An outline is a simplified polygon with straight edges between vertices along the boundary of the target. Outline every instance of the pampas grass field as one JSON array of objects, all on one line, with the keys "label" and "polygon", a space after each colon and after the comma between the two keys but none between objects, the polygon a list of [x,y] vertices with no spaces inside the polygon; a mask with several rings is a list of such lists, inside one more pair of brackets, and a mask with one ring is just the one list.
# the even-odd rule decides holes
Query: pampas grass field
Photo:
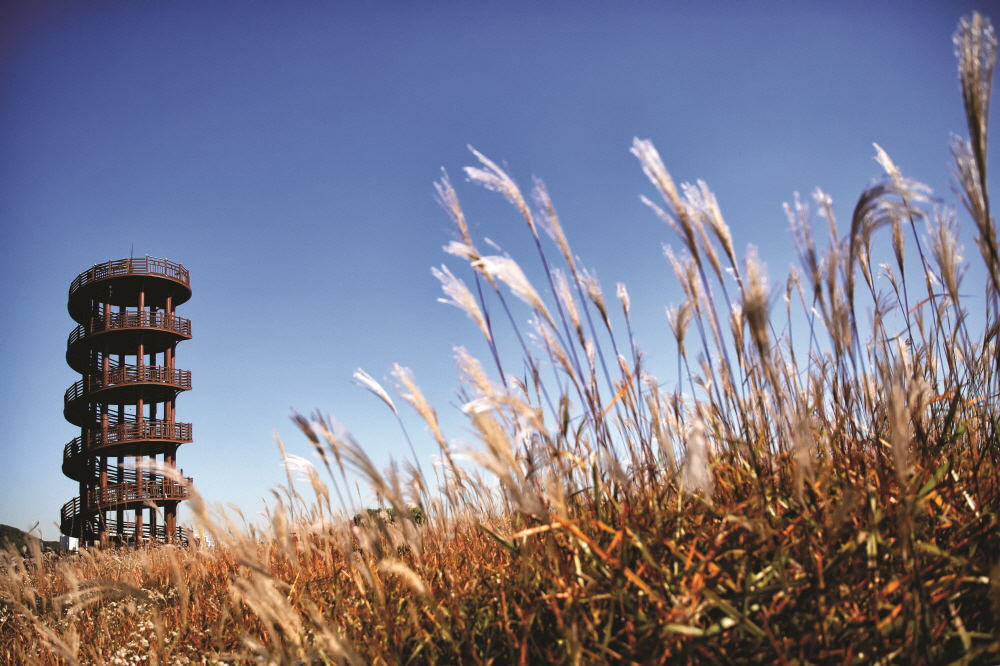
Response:
[{"label": "pampas grass field", "polygon": [[[0,553],[0,662],[12,664],[519,664],[564,663],[716,664],[1000,664],[1000,374],[1000,249],[987,190],[987,122],[997,41],[990,22],[977,14],[962,20],[954,37],[969,137],[951,139],[961,216],[976,226],[969,262],[982,262],[985,284],[962,283],[966,265],[957,240],[959,211],[935,206],[927,190],[875,147],[884,174],[860,194],[850,219],[838,219],[823,192],[785,207],[802,266],[781,284],[768,279],[753,252],[743,259],[706,184],[676,185],[651,142],[636,140],[631,151],[663,199],[646,203],[677,232],[677,247],[667,254],[685,298],[668,310],[681,374],[665,382],[648,374],[631,332],[628,290],[608,294],[574,254],[542,182],[527,196],[503,169],[481,155],[466,177],[508,199],[536,242],[543,283],[533,286],[513,258],[481,254],[451,182],[444,176],[436,191],[458,234],[445,250],[470,264],[469,284],[446,269],[434,269],[448,300],[472,318],[492,351],[484,360],[456,348],[464,413],[479,442],[473,450],[455,451],[409,370],[395,366],[396,399],[362,370],[354,380],[386,402],[386,418],[397,418],[404,402],[416,410],[440,446],[441,464],[427,475],[416,460],[379,470],[357,443],[321,414],[294,418],[322,461],[316,467],[287,455],[288,483],[276,489],[265,528],[240,528],[192,493],[193,530],[202,537],[183,547],[85,549],[78,555]],[[351,477],[366,480],[383,509],[348,515]],[[521,342],[521,356],[503,355],[493,334],[498,330]],[[510,312],[516,298],[533,311],[525,327]],[[882,240],[892,256],[881,266],[871,247]],[[962,296],[976,303],[977,317],[969,317]]]}]

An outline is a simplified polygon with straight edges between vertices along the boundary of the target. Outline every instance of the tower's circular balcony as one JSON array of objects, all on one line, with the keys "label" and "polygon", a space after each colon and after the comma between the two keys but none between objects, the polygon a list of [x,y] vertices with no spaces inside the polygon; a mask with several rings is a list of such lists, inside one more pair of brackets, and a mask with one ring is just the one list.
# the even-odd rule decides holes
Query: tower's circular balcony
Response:
[{"label": "tower's circular balcony", "polygon": [[[160,523],[152,527],[148,522],[143,522],[139,536],[144,541],[150,540],[165,543],[171,540],[175,543],[188,545],[188,531],[182,527],[177,527],[172,535],[168,535],[165,524]],[[110,518],[105,520],[104,526],[111,540],[125,539],[132,541],[136,541],[136,525],[134,521],[123,520],[120,526],[116,519]],[[95,519],[94,525],[91,527],[90,538],[95,539],[99,538],[100,526],[99,519]]]},{"label": "tower's circular balcony", "polygon": [[144,508],[151,503],[157,505],[164,503],[182,501],[188,498],[188,484],[193,483],[191,478],[186,479],[186,484],[177,482],[160,475],[149,475],[144,473],[137,479],[133,469],[132,480],[95,488],[87,492],[83,500],[77,496],[62,506],[61,513],[61,530],[65,533],[72,529],[74,523],[81,520],[88,521],[93,518],[93,514],[112,509],[132,510]]},{"label": "tower's circular balcony", "polygon": [[68,337],[66,359],[71,368],[85,375],[91,368],[89,351],[99,349],[107,355],[122,354],[135,354],[142,342],[145,354],[159,354],[179,342],[191,338],[191,323],[188,319],[164,312],[154,312],[135,308],[120,312],[88,318],[85,324],[78,325]]},{"label": "tower's circular balcony", "polygon": [[144,366],[125,365],[111,368],[106,372],[91,374],[73,384],[64,394],[64,416],[71,423],[79,427],[93,420],[88,413],[89,404],[135,404],[140,400],[159,403],[174,399],[180,392],[191,389],[191,371],[159,366]]},{"label": "tower's circular balcony", "polygon": [[141,446],[142,454],[148,456],[159,455],[175,449],[178,445],[193,442],[192,424],[155,420],[144,420],[140,423],[136,422],[112,425],[105,428],[96,427],[88,432],[86,440],[82,437],[76,437],[65,446],[62,468],[64,474],[75,481],[96,478],[91,462],[94,456],[135,456]]},{"label": "tower's circular balcony", "polygon": [[138,307],[140,293],[144,294],[145,307],[164,307],[168,297],[172,299],[172,304],[176,306],[189,300],[191,293],[189,271],[179,263],[147,256],[147,257],[116,260],[96,265],[76,277],[70,285],[68,308],[71,316],[79,323],[84,324],[90,315],[90,304],[95,300],[117,306]]}]

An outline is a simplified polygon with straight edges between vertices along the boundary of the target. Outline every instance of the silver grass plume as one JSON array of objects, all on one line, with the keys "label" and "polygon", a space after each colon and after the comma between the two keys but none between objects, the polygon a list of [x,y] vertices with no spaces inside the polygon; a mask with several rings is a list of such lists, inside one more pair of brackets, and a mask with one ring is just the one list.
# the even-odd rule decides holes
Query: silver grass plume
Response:
[{"label": "silver grass plume", "polygon": [[961,253],[963,248],[957,244],[958,231],[956,217],[953,210],[945,212],[938,210],[935,215],[936,219],[933,226],[928,219],[927,228],[930,239],[931,252],[937,264],[941,280],[953,305],[958,307],[959,301],[959,289],[966,267]]},{"label": "silver grass plume", "polygon": [[478,251],[470,244],[463,241],[452,240],[448,245],[442,248],[445,252],[473,263],[480,258]]},{"label": "silver grass plume", "polygon": [[1000,255],[994,222],[990,213],[987,185],[987,134],[993,70],[996,62],[997,39],[991,21],[977,12],[961,19],[953,39],[956,53],[964,106],[970,138],[968,142],[954,136],[952,140],[952,149],[963,202],[977,226],[979,234],[976,240],[991,276],[988,293],[994,303],[1000,295]]},{"label": "silver grass plume", "polygon": [[692,253],[697,252],[697,242],[686,205],[681,199],[674,181],[668,172],[658,152],[650,140],[641,140],[635,137],[631,151],[639,160],[644,172],[672,208],[677,216],[676,221],[643,196],[643,201],[672,226]]},{"label": "silver grass plume", "polygon": [[413,407],[427,423],[430,428],[435,439],[443,450],[447,451],[448,447],[446,441],[440,428],[436,412],[432,406],[427,402],[415,380],[411,370],[394,363],[391,372],[400,385],[396,387],[401,397]]},{"label": "silver grass plume", "polygon": [[[751,336],[761,360],[765,361],[769,356],[770,344],[769,321],[769,292],[766,272],[760,261],[755,246],[750,246],[746,260],[747,288],[744,293],[744,298],[742,306],[742,315],[749,328]],[[765,371],[770,368],[766,364]]]},{"label": "silver grass plume", "polygon": [[685,202],[692,227],[696,232],[703,252],[709,261],[720,280],[724,280],[724,275],[716,252],[705,230],[706,225],[711,225],[709,205],[707,200],[715,197],[703,181],[698,181],[703,189],[688,183],[681,184],[685,198]]},{"label": "silver grass plume", "polygon": [[467,223],[456,192],[446,172],[442,168],[442,179],[434,184],[437,195],[437,201],[446,212],[459,231],[462,241],[474,251],[474,247],[472,242]]},{"label": "silver grass plume", "polygon": [[385,390],[378,382],[362,369],[358,368],[353,374],[354,383],[368,390],[381,399],[387,404],[398,417],[399,413],[393,402]]},{"label": "silver grass plume", "polygon": [[909,478],[911,466],[911,455],[910,448],[912,440],[912,431],[907,412],[907,405],[906,392],[903,386],[902,372],[896,372],[890,381],[887,405],[890,429],[890,442],[894,460],[895,471],[899,485],[902,489],[906,488]]},{"label": "silver grass plume", "polygon": [[685,456],[681,475],[684,488],[690,492],[703,491],[707,499],[711,499],[713,492],[712,477],[710,467],[710,445],[706,436],[706,429],[700,414],[695,414],[687,425],[687,431],[685,437]]},{"label": "silver grass plume", "polygon": [[630,306],[631,304],[625,283],[618,282],[616,286],[616,295],[622,304],[626,317],[630,312]]},{"label": "silver grass plume", "polygon": [[569,360],[565,351],[559,342],[553,328],[545,321],[534,316],[529,323],[538,334],[545,351],[559,363],[563,368],[571,379],[576,380],[576,374],[572,365]]},{"label": "silver grass plume", "polygon": [[975,11],[971,17],[962,17],[953,39],[958,60],[959,75],[962,91],[972,150],[979,165],[981,181],[985,190],[986,175],[985,171],[986,161],[988,121],[993,70],[996,62],[997,40],[991,21]]},{"label": "silver grass plume", "polygon": [[805,405],[800,404],[797,410],[797,414],[792,430],[794,442],[795,482],[795,490],[796,498],[800,505],[804,505],[804,483],[807,477],[810,483],[815,483],[815,476],[813,464],[815,441],[812,429],[812,419]]},{"label": "silver grass plume", "polygon": [[668,324],[675,339],[681,356],[686,356],[684,340],[685,341],[687,330],[691,322],[694,309],[692,302],[690,298],[686,298],[680,306],[672,306],[667,308],[667,316]]},{"label": "silver grass plume", "polygon": [[803,203],[798,192],[794,192],[794,208],[787,203],[782,204],[789,223],[799,259],[811,284],[814,297],[820,295],[820,274],[819,261],[813,236],[809,206]]},{"label": "silver grass plume", "polygon": [[512,258],[496,255],[486,255],[475,262],[474,267],[487,276],[497,279],[506,284],[514,295],[544,317],[555,328],[554,320],[540,297],[517,263]]},{"label": "silver grass plume", "polygon": [[440,270],[432,267],[432,274],[441,282],[443,291],[452,299],[438,298],[439,302],[455,306],[462,310],[477,324],[488,341],[492,343],[492,337],[482,312],[475,297],[462,280],[453,275],[447,267],[443,265]]},{"label": "silver grass plume", "polygon": [[512,204],[516,207],[525,219],[533,235],[537,238],[538,234],[534,220],[522,194],[515,182],[505,171],[471,146],[467,146],[485,168],[481,169],[476,167],[466,167],[465,171],[470,181],[477,183],[490,190],[500,193]]},{"label": "silver grass plume", "polygon": [[570,319],[579,339],[583,342],[585,338],[579,313],[569,282],[564,272],[558,269],[554,269],[553,274],[556,287],[556,294]]},{"label": "silver grass plume", "polygon": [[[720,206],[715,195],[709,188],[706,182],[702,180],[697,181],[699,197],[705,216],[705,223],[719,241],[730,263],[735,270],[738,266],[735,250],[730,229],[723,219]],[[741,276],[737,273],[736,277],[739,282]]]},{"label": "silver grass plume", "polygon": [[597,308],[608,331],[612,329],[611,324],[606,307],[603,294],[596,273],[583,268],[581,272],[582,274],[582,282],[586,295]]},{"label": "silver grass plume", "polygon": [[[413,407],[429,426],[436,441],[445,457],[458,485],[462,485],[461,478],[458,472],[449,447],[441,429],[435,410],[427,401],[416,382],[411,370],[394,363],[391,372],[393,376],[400,384],[395,387],[401,397]],[[411,445],[411,451],[417,461],[416,454]]]},{"label": "silver grass plume", "polygon": [[467,351],[465,347],[453,347],[454,356],[462,381],[475,389],[476,394],[492,400],[498,391],[486,374],[480,362]]},{"label": "silver grass plume", "polygon": [[539,214],[539,222],[548,235],[555,241],[568,265],[572,274],[576,276],[577,269],[568,243],[546,187],[540,179],[534,178],[534,193],[533,198]]}]

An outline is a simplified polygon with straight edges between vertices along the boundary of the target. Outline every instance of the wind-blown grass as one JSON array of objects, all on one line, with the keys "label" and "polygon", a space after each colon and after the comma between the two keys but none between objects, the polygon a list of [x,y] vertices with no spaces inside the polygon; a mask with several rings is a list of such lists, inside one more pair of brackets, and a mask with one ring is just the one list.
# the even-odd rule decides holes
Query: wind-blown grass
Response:
[{"label": "wind-blown grass", "polygon": [[[676,231],[681,246],[667,254],[685,297],[668,312],[678,351],[679,377],[665,384],[648,374],[631,332],[629,292],[618,284],[615,305],[573,253],[548,192],[539,181],[528,198],[505,171],[479,153],[467,177],[509,199],[534,240],[547,289],[537,289],[512,257],[480,254],[451,181],[445,175],[436,190],[459,235],[445,250],[469,264],[471,284],[446,267],[433,270],[449,299],[475,322],[491,351],[490,370],[461,347],[455,350],[465,414],[479,441],[473,450],[454,451],[410,370],[393,368],[398,393],[427,423],[443,454],[433,480],[409,462],[380,471],[357,443],[321,415],[294,418],[319,455],[329,483],[304,459],[289,457],[288,483],[276,490],[266,530],[238,530],[224,514],[211,514],[192,488],[195,527],[212,545],[84,552],[77,558],[9,553],[0,559],[0,660],[12,663],[595,663],[968,664],[1000,661],[1000,532],[998,522],[1000,255],[986,184],[986,132],[996,41],[990,21],[977,14],[961,22],[954,38],[971,140],[952,138],[958,193],[978,232],[977,244],[986,272],[982,330],[974,329],[962,303],[964,266],[954,211],[933,208],[926,187],[902,174],[885,152],[875,147],[885,174],[863,191],[842,237],[830,197],[817,190],[814,203],[833,240],[820,248],[813,233],[811,206],[797,197],[786,209],[802,265],[774,292],[753,250],[741,261],[715,198],[705,183],[677,187],[652,143],[636,139],[631,149],[663,201],[646,203]],[[349,475],[361,475],[391,512],[362,512],[351,521]],[[873,267],[872,241],[888,231],[893,262]],[[361,369],[354,379],[399,413],[387,390]],[[509,295],[523,302],[534,315],[526,332],[513,315]],[[496,338],[511,335],[521,346],[520,358],[504,358]],[[628,340],[611,327],[620,306]],[[805,349],[795,344],[794,326],[807,326]],[[546,255],[547,233],[558,252]]]}]

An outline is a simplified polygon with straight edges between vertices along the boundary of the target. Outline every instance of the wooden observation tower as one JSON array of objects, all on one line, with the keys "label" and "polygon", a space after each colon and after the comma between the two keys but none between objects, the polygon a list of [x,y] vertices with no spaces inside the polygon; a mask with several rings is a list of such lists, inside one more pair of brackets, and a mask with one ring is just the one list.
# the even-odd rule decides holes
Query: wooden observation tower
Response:
[{"label": "wooden observation tower", "polygon": [[69,336],[66,356],[68,364],[83,376],[64,393],[64,417],[82,431],[64,449],[62,473],[79,483],[79,496],[62,506],[60,531],[85,543],[132,542],[186,542],[184,531],[176,525],[177,504],[187,498],[187,489],[176,472],[176,453],[179,446],[192,441],[192,425],[176,421],[175,404],[177,395],[191,388],[191,372],[175,368],[175,350],[177,343],[191,338],[191,322],[175,315],[175,308],[191,298],[189,271],[179,264],[150,256],[101,263],[80,274],[69,287],[68,312],[79,325]]}]

